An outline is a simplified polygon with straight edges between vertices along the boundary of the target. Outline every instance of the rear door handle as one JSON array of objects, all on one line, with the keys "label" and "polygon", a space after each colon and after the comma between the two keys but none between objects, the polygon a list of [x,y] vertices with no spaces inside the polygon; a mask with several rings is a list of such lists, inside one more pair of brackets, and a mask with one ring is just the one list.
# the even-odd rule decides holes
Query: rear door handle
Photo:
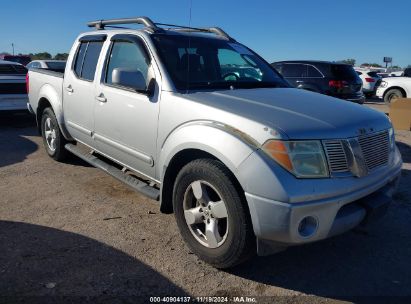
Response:
[{"label": "rear door handle", "polygon": [[74,91],[71,85],[70,85],[66,87],[66,91],[70,93],[73,93]]},{"label": "rear door handle", "polygon": [[103,103],[107,102],[107,100],[105,96],[103,95],[105,94],[100,94],[100,95],[95,97],[96,100]]}]

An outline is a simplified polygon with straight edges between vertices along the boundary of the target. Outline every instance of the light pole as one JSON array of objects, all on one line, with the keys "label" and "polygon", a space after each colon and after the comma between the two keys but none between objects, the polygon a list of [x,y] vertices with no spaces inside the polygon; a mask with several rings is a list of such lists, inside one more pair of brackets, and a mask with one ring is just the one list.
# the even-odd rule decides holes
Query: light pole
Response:
[{"label": "light pole", "polygon": [[10,44],[12,45],[13,55],[14,57],[15,53],[14,48],[14,43]]}]

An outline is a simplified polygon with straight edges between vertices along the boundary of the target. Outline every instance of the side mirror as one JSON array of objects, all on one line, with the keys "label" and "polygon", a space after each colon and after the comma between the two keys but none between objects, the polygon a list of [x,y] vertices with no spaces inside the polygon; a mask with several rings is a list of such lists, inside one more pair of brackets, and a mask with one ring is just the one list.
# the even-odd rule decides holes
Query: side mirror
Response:
[{"label": "side mirror", "polygon": [[112,72],[112,83],[116,85],[127,87],[134,89],[137,91],[142,92],[146,92],[147,88],[146,81],[143,75],[140,71],[128,68],[115,68]]}]

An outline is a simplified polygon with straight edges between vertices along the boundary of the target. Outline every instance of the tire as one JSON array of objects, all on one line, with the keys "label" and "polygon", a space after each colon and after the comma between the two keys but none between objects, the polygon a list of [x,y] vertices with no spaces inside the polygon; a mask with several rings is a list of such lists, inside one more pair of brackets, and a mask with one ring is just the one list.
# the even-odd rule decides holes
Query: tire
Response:
[{"label": "tire", "polygon": [[396,89],[389,89],[384,96],[384,102],[387,104],[391,103],[394,99],[400,98],[404,98],[405,97],[401,91],[402,90]]},{"label": "tire", "polygon": [[190,250],[197,255],[200,259],[217,268],[230,268],[243,262],[256,253],[256,242],[247,205],[243,194],[236,186],[232,173],[219,161],[210,159],[198,159],[189,163],[181,169],[175,181],[173,193],[173,205],[176,221],[182,236]]},{"label": "tire", "polygon": [[52,158],[57,161],[62,161],[67,158],[68,152],[64,147],[67,141],[62,134],[59,127],[55,114],[51,108],[45,108],[42,114],[41,121],[41,133],[43,138],[43,142],[46,151],[48,155]]}]

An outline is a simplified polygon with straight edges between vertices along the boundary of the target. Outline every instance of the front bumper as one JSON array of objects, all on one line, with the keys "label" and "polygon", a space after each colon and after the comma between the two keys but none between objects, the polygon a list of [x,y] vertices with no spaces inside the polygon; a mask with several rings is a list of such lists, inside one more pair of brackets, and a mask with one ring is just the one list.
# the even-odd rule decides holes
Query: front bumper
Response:
[{"label": "front bumper", "polygon": [[375,218],[375,213],[384,213],[386,208],[390,203],[399,182],[401,171],[401,163],[399,163],[382,178],[368,186],[333,197],[300,203],[285,203],[268,199],[247,193],[246,197],[252,218],[254,233],[260,241],[271,242],[284,247],[318,241],[348,231],[361,223],[367,222]]},{"label": "front bumper", "polygon": [[380,87],[379,86],[376,90],[376,94],[375,92],[376,97],[380,98],[381,100],[384,96],[384,94],[386,90],[386,88]]}]

